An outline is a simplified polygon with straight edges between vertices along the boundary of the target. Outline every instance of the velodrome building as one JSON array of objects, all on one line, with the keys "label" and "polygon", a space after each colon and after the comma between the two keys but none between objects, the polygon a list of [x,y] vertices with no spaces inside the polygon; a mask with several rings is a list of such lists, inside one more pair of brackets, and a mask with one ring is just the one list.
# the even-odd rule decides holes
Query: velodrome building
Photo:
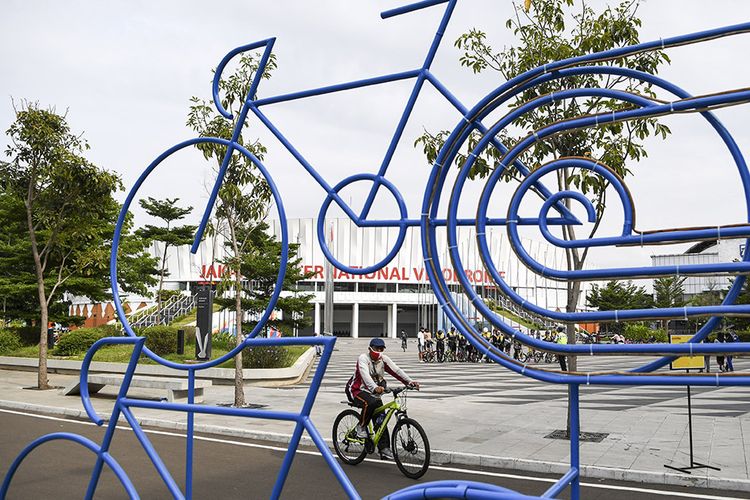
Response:
[{"label": "velodrome building", "polygon": [[[334,296],[333,335],[349,337],[397,336],[401,328],[413,337],[420,326],[448,329],[451,325],[436,304],[423,264],[419,227],[408,228],[402,248],[390,263],[375,273],[363,275],[348,274],[331,266]],[[551,310],[564,310],[566,301],[565,284],[543,278],[532,272],[516,259],[502,227],[490,227],[488,231],[488,239],[495,265],[509,285],[526,300]],[[398,228],[359,228],[349,219],[329,219],[326,223],[327,238],[332,240],[329,247],[337,260],[352,267],[366,267],[378,262],[390,251],[398,236]],[[325,304],[326,261],[317,239],[317,219],[301,218],[288,220],[289,242],[298,244],[302,270],[313,275],[310,279],[297,284],[298,290],[313,294],[314,308],[307,313],[314,319],[312,326],[297,333],[302,336],[322,332]],[[167,261],[168,275],[165,279],[165,288],[190,292],[202,283],[218,281],[225,271],[221,261],[225,258],[223,241],[219,237],[202,242],[197,254],[191,254],[188,246],[169,248]],[[459,250],[465,267],[460,272],[465,274],[480,296],[493,301],[502,300],[489,274],[484,268],[477,251],[474,227],[465,226],[458,229]],[[453,297],[466,318],[479,323],[483,320],[460,291],[460,285],[447,253],[446,234],[438,232],[438,248],[444,249],[441,258],[444,277],[454,292]],[[524,240],[525,247],[531,256],[547,267],[565,269],[564,252],[542,241]],[[142,297],[125,297],[127,309],[136,310],[151,301]],[[112,306],[100,305],[99,314],[105,321]],[[270,221],[271,232],[278,237],[280,230],[279,221]],[[153,243],[151,250],[154,255],[162,256],[160,243]],[[91,315],[95,306],[88,305],[87,315]],[[70,313],[76,314],[75,299]],[[78,314],[83,311],[78,303]]]}]

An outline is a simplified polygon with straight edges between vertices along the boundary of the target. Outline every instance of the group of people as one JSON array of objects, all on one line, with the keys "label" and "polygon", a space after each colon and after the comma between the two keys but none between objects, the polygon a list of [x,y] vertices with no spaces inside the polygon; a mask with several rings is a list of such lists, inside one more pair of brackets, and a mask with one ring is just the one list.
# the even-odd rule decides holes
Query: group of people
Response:
[{"label": "group of people", "polygon": [[[717,356],[716,359],[720,372],[734,372],[733,361],[733,356],[729,355],[724,356]],[[726,332],[718,332],[714,343],[723,343],[738,342],[740,341],[738,335],[732,331]],[[707,371],[710,371],[708,356],[706,359],[706,367]]]},{"label": "group of people", "polygon": [[[459,334],[453,326],[446,332],[439,328],[434,334],[427,328],[420,328],[417,334],[417,344],[419,360],[423,362],[476,362],[489,361],[488,357],[478,351],[464,336]],[[482,337],[497,349],[519,361],[526,362],[529,358],[529,352],[525,352],[520,341],[497,329],[490,329],[486,327],[482,331]],[[560,344],[567,344],[567,335],[562,326],[554,330],[542,331],[531,330],[530,335],[537,339]],[[407,350],[408,344],[406,330],[401,330],[400,335],[403,351]],[[567,365],[565,356],[557,356],[561,369],[567,372]]]}]

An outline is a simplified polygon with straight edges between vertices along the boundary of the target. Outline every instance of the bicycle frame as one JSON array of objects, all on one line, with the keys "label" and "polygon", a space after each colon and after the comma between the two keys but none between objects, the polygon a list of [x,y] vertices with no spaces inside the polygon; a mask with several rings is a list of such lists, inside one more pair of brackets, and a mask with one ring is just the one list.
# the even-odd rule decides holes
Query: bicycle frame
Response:
[{"label": "bicycle frame", "polygon": [[[396,397],[394,400],[375,409],[373,414],[373,418],[369,424],[370,434],[372,435],[372,439],[374,446],[377,446],[386,429],[389,422],[393,415],[399,412],[402,412],[400,405]],[[373,423],[375,416],[382,414],[383,412],[387,412],[383,421],[380,425],[377,431],[373,432],[374,428],[374,424]]]},{"label": "bicycle frame", "polygon": [[[416,227],[420,225],[420,218],[409,218],[403,198],[397,188],[385,177],[425,82],[430,84],[465,118],[470,110],[440,82],[430,69],[458,0],[426,0],[380,13],[384,19],[446,3],[445,10],[421,68],[259,99],[255,97],[262,76],[266,69],[275,40],[271,38],[239,47],[231,51],[222,59],[215,73],[213,83],[213,97],[215,105],[220,114],[230,120],[234,116],[222,106],[219,96],[219,84],[223,70],[231,59],[239,54],[252,50],[263,49],[260,61],[233,132],[232,143],[236,143],[248,115],[252,113],[274,136],[323,189],[327,195],[318,215],[318,240],[325,256],[338,268],[350,274],[361,275],[372,273],[389,263],[399,251],[404,241],[407,227]],[[360,173],[348,177],[333,186],[326,181],[261,110],[265,106],[343,91],[394,82],[402,80],[415,80],[410,95],[376,174]],[[325,215],[330,205],[334,201],[358,227],[399,227],[399,235],[395,244],[387,256],[377,263],[366,267],[352,267],[339,262],[330,252],[325,242],[324,225]],[[381,185],[391,192],[399,206],[401,218],[388,220],[371,220],[367,219]],[[234,149],[233,145],[228,148],[194,239],[192,253],[196,252],[208,221]],[[364,180],[374,183],[361,211],[358,215],[337,193],[351,183]],[[562,217],[548,217],[545,222],[549,225],[577,225],[581,222],[559,202],[555,201],[553,205]],[[531,171],[517,158],[512,164],[526,177]],[[478,120],[470,122],[472,129],[484,134],[489,130]],[[547,200],[551,195],[550,191],[540,182],[535,182],[535,187]],[[539,218],[525,218],[518,221],[519,225],[539,225]],[[505,155],[509,149],[495,138],[490,142]],[[488,225],[507,225],[506,218],[494,218],[487,221]],[[475,219],[460,219],[458,225],[475,225]],[[435,225],[447,225],[447,220],[435,221]]]}]

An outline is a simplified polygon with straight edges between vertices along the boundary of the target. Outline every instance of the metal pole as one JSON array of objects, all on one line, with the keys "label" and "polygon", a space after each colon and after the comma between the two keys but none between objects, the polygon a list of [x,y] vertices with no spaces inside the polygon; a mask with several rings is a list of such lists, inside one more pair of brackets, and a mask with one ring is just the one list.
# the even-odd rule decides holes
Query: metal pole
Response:
[{"label": "metal pole", "polygon": [[691,388],[689,384],[687,387],[687,396],[688,412],[689,434],[690,460],[690,466],[692,467],[695,465],[694,456],[693,438],[692,421],[691,395]]},{"label": "metal pole", "polygon": [[571,384],[569,387],[570,400],[569,398],[570,418],[570,434],[571,468],[576,468],[576,475],[571,484],[571,500],[579,500],[580,496],[580,445],[579,441],[580,435],[579,388],[578,384]]},{"label": "metal pole", "polygon": [[[325,284],[324,288],[325,294],[324,323],[323,333],[326,334],[333,335],[334,294],[333,271],[333,266],[326,258],[325,267]],[[331,222],[329,234],[329,247],[333,252],[333,224]]]}]

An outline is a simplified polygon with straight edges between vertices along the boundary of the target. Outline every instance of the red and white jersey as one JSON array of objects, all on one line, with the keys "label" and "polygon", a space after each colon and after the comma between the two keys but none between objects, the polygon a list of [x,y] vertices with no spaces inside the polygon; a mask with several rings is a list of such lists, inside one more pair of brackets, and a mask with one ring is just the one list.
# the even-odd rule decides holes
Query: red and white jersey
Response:
[{"label": "red and white jersey", "polygon": [[384,381],[384,373],[388,373],[405,385],[411,384],[412,379],[386,355],[382,353],[379,360],[373,361],[368,353],[363,353],[358,358],[354,374],[347,383],[346,388],[347,394],[353,399],[362,391],[373,393],[378,385]]}]

